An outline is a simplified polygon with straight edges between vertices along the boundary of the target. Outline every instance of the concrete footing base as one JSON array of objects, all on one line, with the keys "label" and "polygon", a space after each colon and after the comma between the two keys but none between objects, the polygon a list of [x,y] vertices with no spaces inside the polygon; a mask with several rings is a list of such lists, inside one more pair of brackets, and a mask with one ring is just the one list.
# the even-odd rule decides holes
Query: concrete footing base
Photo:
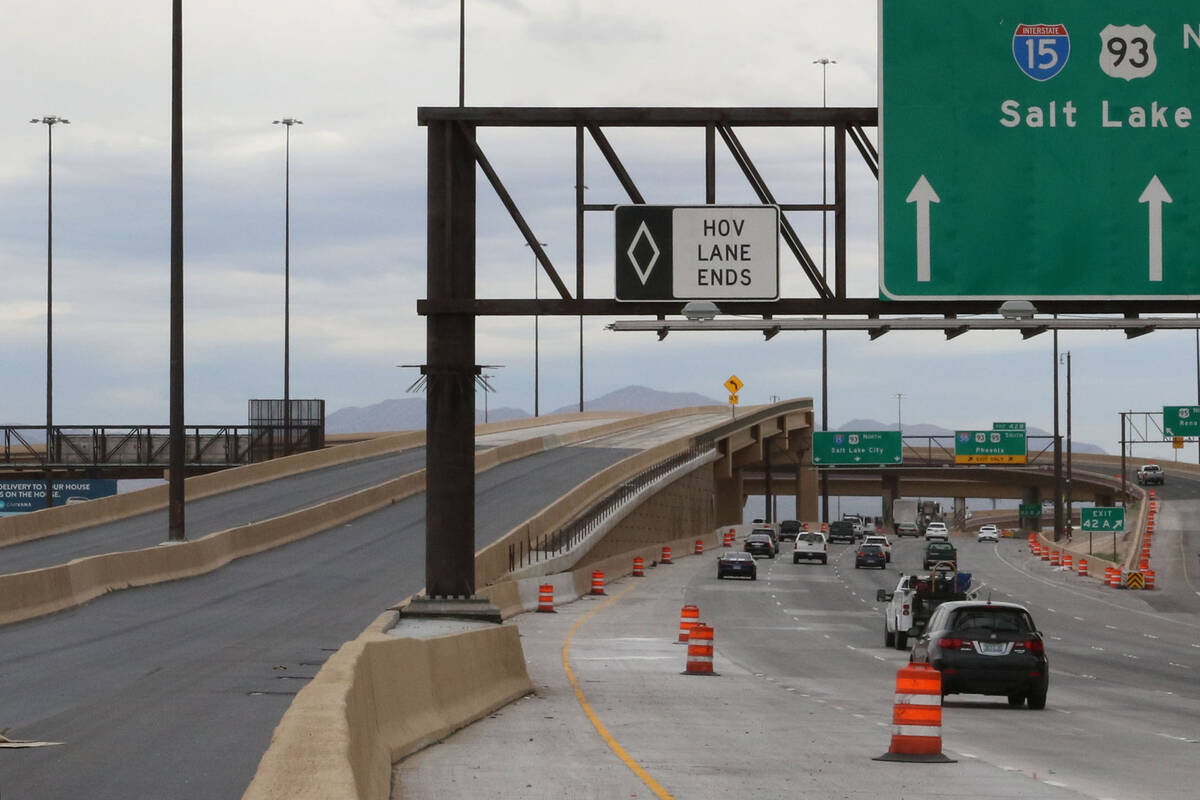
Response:
[{"label": "concrete footing base", "polygon": [[414,597],[400,612],[403,618],[440,618],[478,620],[500,624],[502,621],[500,608],[486,598],[464,597]]}]

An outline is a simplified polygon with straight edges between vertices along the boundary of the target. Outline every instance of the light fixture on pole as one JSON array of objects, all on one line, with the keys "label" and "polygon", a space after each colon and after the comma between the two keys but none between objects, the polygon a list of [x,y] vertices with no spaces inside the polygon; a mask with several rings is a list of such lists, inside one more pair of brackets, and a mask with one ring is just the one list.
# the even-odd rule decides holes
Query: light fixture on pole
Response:
[{"label": "light fixture on pole", "polygon": [[52,380],[52,254],[53,250],[52,157],[52,132],[55,124],[70,124],[69,120],[53,115],[30,119],[30,124],[44,124],[47,130],[48,164],[47,177],[47,310],[46,323],[47,327],[46,374],[46,411],[45,456],[46,467],[45,478],[45,507],[50,508],[53,503],[53,480],[50,468],[53,453]]},{"label": "light fixture on pole", "polygon": [[275,121],[271,124],[283,125],[285,129],[285,254],[284,353],[284,388],[283,401],[284,439],[284,454],[290,453],[292,441],[291,410],[290,405],[290,130],[293,125],[304,124],[300,119],[285,117]]},{"label": "light fixture on pole", "polygon": [[480,372],[476,379],[476,385],[483,391],[484,397],[484,424],[489,423],[489,406],[488,395],[496,390],[490,385],[490,379],[496,376],[486,370],[503,368],[506,365],[485,364],[480,366]]},{"label": "light fixture on pole", "polygon": [[[822,125],[822,279],[827,281],[827,212],[824,207],[827,203],[827,129]],[[828,331],[823,329],[821,333],[822,371],[822,431],[828,431]],[[822,109],[827,106],[827,67],[838,62],[827,57],[822,57],[811,62],[822,67]],[[822,498],[822,513],[824,521],[829,519],[828,476],[822,471],[820,491]]]},{"label": "light fixture on pole", "polygon": [[1060,433],[1059,408],[1059,365],[1058,332],[1056,328],[1053,332],[1053,431],[1054,457],[1054,525],[1052,539],[1057,542],[1063,534],[1063,513],[1062,446]]},{"label": "light fixture on pole", "polygon": [[[540,316],[535,313],[534,317],[535,321],[534,376],[534,417],[540,416],[540,386],[539,363],[539,328]],[[534,283],[534,297],[535,301],[539,299],[538,291],[539,281],[539,266],[537,253],[533,251]],[[544,242],[537,242],[540,247],[544,248],[549,245]],[[528,241],[524,245],[532,248]]]}]

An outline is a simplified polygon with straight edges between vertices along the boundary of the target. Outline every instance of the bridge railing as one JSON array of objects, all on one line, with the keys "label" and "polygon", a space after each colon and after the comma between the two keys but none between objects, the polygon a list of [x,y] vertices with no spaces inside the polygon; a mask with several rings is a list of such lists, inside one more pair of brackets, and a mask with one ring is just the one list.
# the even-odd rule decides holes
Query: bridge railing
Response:
[{"label": "bridge railing", "polygon": [[[0,466],[15,469],[67,470],[85,468],[119,469],[123,467],[169,467],[170,426],[114,426],[55,426],[51,427],[49,447],[44,445],[46,426],[0,426],[3,459]],[[286,426],[257,424],[250,426],[185,426],[185,464],[189,466],[220,467],[261,462],[289,453],[317,450],[324,446],[324,426],[291,426],[290,431]]]},{"label": "bridge railing", "polygon": [[716,447],[712,442],[700,443],[693,441],[684,451],[657,463],[627,480],[593,505],[566,526],[533,538],[527,538],[510,543],[508,547],[509,571],[555,557],[576,547],[636,499],[642,491],[676,470],[711,454]]}]

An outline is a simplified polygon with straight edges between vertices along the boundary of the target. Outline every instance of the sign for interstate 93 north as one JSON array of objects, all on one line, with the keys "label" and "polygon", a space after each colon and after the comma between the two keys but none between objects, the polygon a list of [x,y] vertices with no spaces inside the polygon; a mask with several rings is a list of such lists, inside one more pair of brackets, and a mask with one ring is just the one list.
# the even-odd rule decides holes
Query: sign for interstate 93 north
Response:
[{"label": "sign for interstate 93 north", "polygon": [[736,300],[777,300],[779,295],[779,209],[775,206],[658,206],[637,205],[615,207],[615,296],[618,301]]},{"label": "sign for interstate 93 north", "polygon": [[1200,12],[1194,2],[1114,0],[888,0],[880,3],[881,58],[880,121],[881,153],[880,294],[888,299],[1189,298],[1200,296],[1200,226],[1194,225],[1200,206]]}]

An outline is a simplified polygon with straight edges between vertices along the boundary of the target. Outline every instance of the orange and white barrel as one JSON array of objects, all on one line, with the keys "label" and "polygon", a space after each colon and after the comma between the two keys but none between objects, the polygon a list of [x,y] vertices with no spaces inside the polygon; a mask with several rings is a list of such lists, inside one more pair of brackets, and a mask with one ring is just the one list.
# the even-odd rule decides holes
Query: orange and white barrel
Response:
[{"label": "orange and white barrel", "polygon": [[642,557],[634,557],[633,562],[632,577],[644,577],[644,561]]},{"label": "orange and white barrel", "polygon": [[1061,565],[1069,572],[1073,566],[1073,558],[1071,553],[1063,551],[1061,559]]},{"label": "orange and white barrel", "polygon": [[1077,574],[1080,576],[1088,576],[1088,560],[1081,557],[1078,562],[1077,567]]},{"label": "orange and white barrel", "polygon": [[694,555],[699,555],[703,554],[704,549],[703,540],[697,539],[694,544]]},{"label": "orange and white barrel", "polygon": [[1111,574],[1108,577],[1108,585],[1113,588],[1121,588],[1123,584],[1122,577],[1122,569],[1113,566]]},{"label": "orange and white barrel", "polygon": [[539,589],[537,612],[548,613],[555,613],[553,597],[553,584],[540,584]]},{"label": "orange and white barrel", "polygon": [[689,635],[692,628],[699,622],[699,610],[697,605],[688,604],[683,606],[681,611],[679,632],[677,643],[687,643],[689,640]]},{"label": "orange and white barrel", "polygon": [[897,670],[894,705],[892,738],[888,752],[874,760],[893,761],[944,762],[952,761],[941,752],[941,713],[942,709],[941,674],[926,663],[913,663]]},{"label": "orange and white barrel", "polygon": [[1148,569],[1144,571],[1144,588],[1147,590],[1153,590],[1155,587],[1155,571]]},{"label": "orange and white barrel", "polygon": [[1059,550],[1052,550],[1050,554],[1049,560],[1051,565],[1056,566],[1060,565],[1061,558],[1061,554]]},{"label": "orange and white barrel", "polygon": [[703,623],[697,622],[692,628],[689,635],[685,674],[700,675],[713,675],[714,629]]},{"label": "orange and white barrel", "polygon": [[592,575],[590,595],[606,595],[605,586],[604,573],[601,571],[593,571]]},{"label": "orange and white barrel", "polygon": [[661,554],[660,563],[665,564],[672,564],[671,557],[671,547],[663,546],[661,550]]},{"label": "orange and white barrel", "polygon": [[736,534],[731,531],[723,534],[723,539],[722,546],[726,548],[732,547]]}]

